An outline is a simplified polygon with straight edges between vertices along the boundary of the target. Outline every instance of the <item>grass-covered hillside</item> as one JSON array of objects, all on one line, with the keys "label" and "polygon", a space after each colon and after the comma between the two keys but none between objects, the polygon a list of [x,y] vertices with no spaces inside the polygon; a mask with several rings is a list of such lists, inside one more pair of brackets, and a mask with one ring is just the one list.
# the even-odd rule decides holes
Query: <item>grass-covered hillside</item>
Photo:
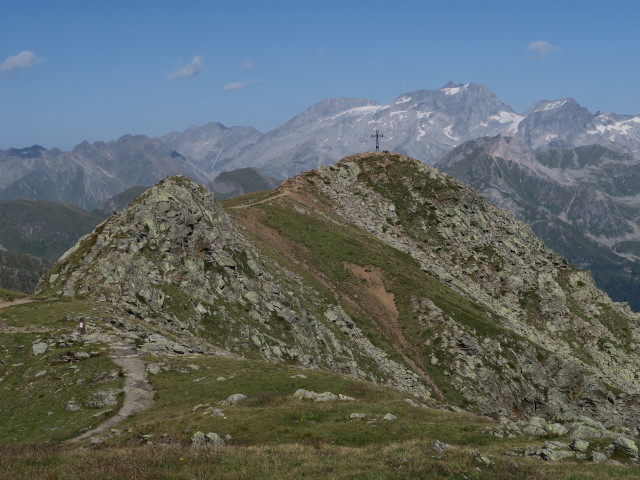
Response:
[{"label": "grass-covered hillside", "polygon": [[[94,318],[100,306],[91,302],[62,300],[35,301],[2,309],[3,324],[0,334],[4,348],[2,355],[3,426],[0,435],[0,478],[65,479],[190,478],[274,478],[284,475],[294,478],[540,478],[634,478],[633,467],[584,463],[575,459],[549,463],[536,456],[521,456],[526,447],[542,451],[545,441],[571,442],[568,436],[519,437],[501,438],[491,433],[499,426],[491,419],[424,405],[417,397],[389,388],[325,371],[225,356],[143,354],[148,378],[154,393],[152,406],[97,435],[78,442],[67,441],[97,426],[121,408],[124,398],[121,392],[113,396],[103,393],[121,390],[126,372],[112,361],[108,344],[111,336],[126,337],[126,332],[88,321],[85,336],[75,335],[78,318]],[[301,390],[318,393],[331,392],[344,398],[318,402],[295,393]],[[224,446],[196,442],[200,432],[224,439]],[[611,440],[593,440],[587,453],[604,450]],[[235,403],[227,399],[243,394]]]}]

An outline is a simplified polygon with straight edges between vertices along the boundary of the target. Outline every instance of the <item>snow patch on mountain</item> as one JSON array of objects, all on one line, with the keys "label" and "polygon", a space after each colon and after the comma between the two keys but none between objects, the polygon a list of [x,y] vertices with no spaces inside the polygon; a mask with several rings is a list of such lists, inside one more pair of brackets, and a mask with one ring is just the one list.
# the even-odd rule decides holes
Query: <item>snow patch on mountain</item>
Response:
[{"label": "snow patch on mountain", "polygon": [[634,116],[632,118],[608,124],[596,124],[595,129],[587,131],[587,133],[594,134],[603,134],[607,133],[615,135],[630,135],[634,129],[640,128],[640,116]]},{"label": "snow patch on mountain", "polygon": [[568,100],[564,99],[565,100],[558,100],[549,102],[544,105],[540,108],[539,108],[534,111],[547,111],[555,109],[560,107],[566,104]]},{"label": "snow patch on mountain", "polygon": [[412,100],[412,97],[408,96],[401,96],[396,100],[394,104],[399,104],[408,102]]},{"label": "snow patch on mountain", "polygon": [[443,132],[446,136],[455,141],[459,141],[461,139],[453,134],[452,131],[453,126],[451,124],[443,129]]},{"label": "snow patch on mountain", "polygon": [[440,90],[446,95],[450,96],[458,94],[462,89],[467,88],[470,84],[466,84],[460,87],[445,87]]},{"label": "snow patch on mountain", "polygon": [[493,115],[489,117],[490,120],[494,120],[500,123],[515,123],[519,124],[525,117],[524,117],[513,112],[501,111],[497,115]]},{"label": "snow patch on mountain", "polygon": [[423,112],[417,111],[416,113],[416,117],[419,119],[428,118],[434,114],[434,112],[433,111],[429,111]]},{"label": "snow patch on mountain", "polygon": [[376,105],[365,106],[355,107],[345,111],[321,120],[325,122],[333,121],[341,117],[352,116],[365,116],[375,112],[383,108],[382,106]]}]

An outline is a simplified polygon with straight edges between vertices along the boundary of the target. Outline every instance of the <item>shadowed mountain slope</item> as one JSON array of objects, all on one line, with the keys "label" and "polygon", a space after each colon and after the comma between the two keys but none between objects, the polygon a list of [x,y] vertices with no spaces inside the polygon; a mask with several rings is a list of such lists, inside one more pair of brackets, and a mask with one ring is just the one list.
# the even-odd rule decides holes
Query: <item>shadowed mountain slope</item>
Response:
[{"label": "shadowed mountain slope", "polygon": [[0,247],[0,289],[8,289],[26,293],[30,293],[34,291],[39,279],[51,266],[51,262],[31,255],[4,250]]},{"label": "shadowed mountain slope", "polygon": [[83,235],[90,232],[100,221],[100,217],[72,205],[48,201],[26,200],[0,201],[0,244],[10,251],[33,255],[42,258],[55,261]]}]

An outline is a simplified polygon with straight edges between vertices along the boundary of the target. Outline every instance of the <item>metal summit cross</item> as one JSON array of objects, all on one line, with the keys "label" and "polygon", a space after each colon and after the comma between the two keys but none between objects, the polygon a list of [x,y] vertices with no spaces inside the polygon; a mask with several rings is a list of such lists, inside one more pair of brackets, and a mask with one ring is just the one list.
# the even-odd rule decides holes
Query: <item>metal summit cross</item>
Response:
[{"label": "metal summit cross", "polygon": [[383,134],[380,134],[378,130],[377,129],[375,135],[371,135],[372,138],[376,137],[376,151],[379,151],[379,138],[383,137]]}]

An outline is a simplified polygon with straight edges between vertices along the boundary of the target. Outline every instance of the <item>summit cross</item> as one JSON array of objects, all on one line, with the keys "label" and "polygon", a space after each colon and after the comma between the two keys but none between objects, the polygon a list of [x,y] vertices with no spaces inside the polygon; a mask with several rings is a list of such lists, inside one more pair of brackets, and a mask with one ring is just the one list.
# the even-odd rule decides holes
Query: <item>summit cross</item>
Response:
[{"label": "summit cross", "polygon": [[371,137],[376,139],[376,151],[379,151],[379,138],[383,137],[383,134],[380,134],[378,130],[377,129],[375,135],[371,135]]}]

